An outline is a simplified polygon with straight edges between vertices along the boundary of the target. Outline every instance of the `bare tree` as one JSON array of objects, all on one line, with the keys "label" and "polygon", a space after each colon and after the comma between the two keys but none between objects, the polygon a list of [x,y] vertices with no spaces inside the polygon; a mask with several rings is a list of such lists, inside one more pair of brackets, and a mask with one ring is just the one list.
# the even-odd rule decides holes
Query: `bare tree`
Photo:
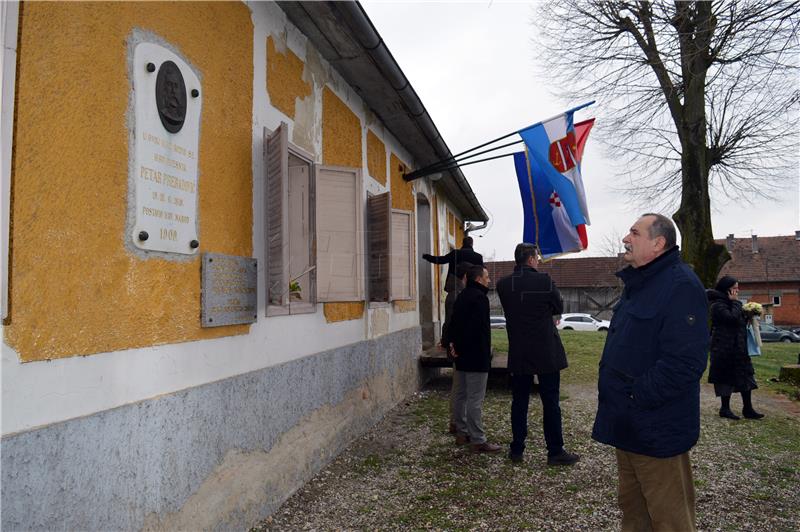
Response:
[{"label": "bare tree", "polygon": [[713,188],[731,197],[770,195],[797,176],[798,144],[798,34],[800,3],[751,0],[649,2],[643,1],[551,0],[541,4],[537,13],[538,45],[545,49],[543,70],[563,88],[560,95],[575,103],[587,98],[600,100],[597,110],[606,125],[600,137],[611,149],[612,158],[626,165],[628,181],[626,189],[648,204],[667,208],[681,201],[673,217],[682,235],[683,256],[706,285],[711,285],[729,256],[724,247],[714,243],[711,222],[710,192]]},{"label": "bare tree", "polygon": [[625,251],[624,245],[622,241],[625,235],[619,231],[616,227],[613,227],[611,232],[605,235],[600,244],[599,249],[603,254],[605,256],[610,257],[614,257],[618,256]]}]

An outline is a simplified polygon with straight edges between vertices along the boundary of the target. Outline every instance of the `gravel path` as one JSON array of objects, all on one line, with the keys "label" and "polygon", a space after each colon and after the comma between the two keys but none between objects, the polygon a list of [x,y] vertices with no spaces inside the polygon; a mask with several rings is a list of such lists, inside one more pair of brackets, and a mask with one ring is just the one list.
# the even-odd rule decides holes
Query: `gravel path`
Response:
[{"label": "gravel path", "polygon": [[[465,448],[454,446],[452,437],[446,434],[449,378],[439,378],[390,412],[380,423],[358,440],[293,496],[271,517],[252,530],[398,530],[402,529],[595,531],[618,529],[620,516],[616,503],[616,470],[613,449],[591,441],[590,433],[595,410],[595,385],[575,384],[561,386],[566,448],[582,455],[582,460],[572,468],[546,467],[541,430],[541,406],[537,396],[531,399],[529,448],[523,464],[512,464],[505,456],[510,436],[509,416],[510,394],[501,383],[491,383],[484,406],[484,420],[490,441],[504,444],[502,455],[474,455]],[[763,421],[730,421],[717,417],[718,403],[708,385],[703,387],[701,440],[692,455],[697,493],[698,527],[702,530],[800,531],[800,417],[798,404],[758,390],[753,401],[767,416]],[[741,408],[734,397],[734,409]]]}]

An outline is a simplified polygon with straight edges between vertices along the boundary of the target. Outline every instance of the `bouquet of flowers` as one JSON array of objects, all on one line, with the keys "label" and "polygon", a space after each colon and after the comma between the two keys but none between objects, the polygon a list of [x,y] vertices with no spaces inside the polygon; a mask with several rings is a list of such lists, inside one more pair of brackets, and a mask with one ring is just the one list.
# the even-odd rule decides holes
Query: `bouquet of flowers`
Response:
[{"label": "bouquet of flowers", "polygon": [[763,308],[762,305],[756,302],[748,302],[743,305],[743,311],[749,314],[754,317],[755,316],[761,316],[763,312]]},{"label": "bouquet of flowers", "polygon": [[750,338],[749,344],[755,344],[748,349],[750,355],[760,354],[760,349],[762,345],[762,341],[760,335],[760,330],[758,317],[762,315],[763,311],[762,305],[756,302],[746,302],[742,308],[745,314],[745,315],[749,317],[748,331],[748,335]]}]

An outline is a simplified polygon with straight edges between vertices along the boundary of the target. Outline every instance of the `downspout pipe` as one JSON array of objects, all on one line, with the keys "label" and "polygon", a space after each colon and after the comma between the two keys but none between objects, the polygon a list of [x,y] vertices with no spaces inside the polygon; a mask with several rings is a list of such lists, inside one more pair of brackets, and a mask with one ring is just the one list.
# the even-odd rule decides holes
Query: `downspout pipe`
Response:
[{"label": "downspout pipe", "polygon": [[473,231],[481,230],[487,227],[488,223],[488,220],[482,223],[482,225],[478,226],[474,226],[468,222],[467,226],[464,231],[465,235],[466,235]]}]

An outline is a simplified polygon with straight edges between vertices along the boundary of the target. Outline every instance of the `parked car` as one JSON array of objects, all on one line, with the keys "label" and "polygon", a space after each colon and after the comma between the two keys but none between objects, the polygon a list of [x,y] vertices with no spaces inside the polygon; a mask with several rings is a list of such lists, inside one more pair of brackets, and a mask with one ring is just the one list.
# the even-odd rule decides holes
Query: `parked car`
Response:
[{"label": "parked car", "polygon": [[800,336],[792,331],[779,328],[769,324],[761,323],[760,326],[760,334],[762,342],[783,342],[787,343],[794,342],[800,342]]},{"label": "parked car", "polygon": [[504,316],[490,316],[490,324],[491,328],[496,329],[506,329],[506,320]]},{"label": "parked car", "polygon": [[607,331],[611,323],[607,320],[602,320],[587,313],[566,313],[561,315],[560,319],[557,323],[557,328],[561,330],[601,331]]}]

